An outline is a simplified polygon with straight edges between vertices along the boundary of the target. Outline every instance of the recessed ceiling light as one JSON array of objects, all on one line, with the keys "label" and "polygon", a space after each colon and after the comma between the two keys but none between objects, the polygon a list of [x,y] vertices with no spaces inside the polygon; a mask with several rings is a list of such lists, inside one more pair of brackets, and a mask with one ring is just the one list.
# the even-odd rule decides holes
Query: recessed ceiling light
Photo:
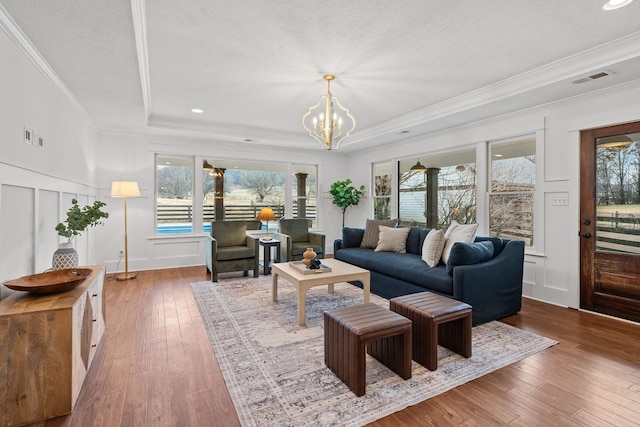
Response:
[{"label": "recessed ceiling light", "polygon": [[604,10],[613,10],[621,8],[629,4],[634,0],[609,0],[603,7]]},{"label": "recessed ceiling light", "polygon": [[500,158],[504,156],[501,154],[494,154],[495,159],[496,158]]},{"label": "recessed ceiling light", "polygon": [[205,111],[199,108],[192,108],[191,111],[192,112],[197,114],[201,114]]}]

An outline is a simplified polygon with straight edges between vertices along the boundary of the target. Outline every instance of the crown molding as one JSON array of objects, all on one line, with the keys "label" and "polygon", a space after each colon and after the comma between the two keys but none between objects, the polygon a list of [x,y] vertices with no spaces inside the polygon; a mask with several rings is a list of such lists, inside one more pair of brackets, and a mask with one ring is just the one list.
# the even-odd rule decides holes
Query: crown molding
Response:
[{"label": "crown molding", "polygon": [[[225,140],[246,143],[245,139],[250,139],[263,145],[267,144],[271,145],[289,147],[293,146],[300,147],[301,143],[301,135],[293,132],[286,132],[275,130],[228,123],[217,123],[213,124],[206,121],[184,119],[168,116],[163,116],[151,114],[148,120],[148,128],[171,129],[178,130],[184,133],[198,133],[205,136],[217,138]],[[314,141],[314,146],[319,144]]]},{"label": "crown molding", "polygon": [[473,91],[415,111],[368,128],[352,135],[350,145],[418,126],[427,122],[439,119],[459,113],[520,94],[535,90],[565,80],[569,81],[590,74],[591,71],[603,69],[624,61],[640,56],[640,31],[539,67]]},{"label": "crown molding", "polygon": [[135,37],[137,57],[141,82],[141,88],[145,113],[145,117],[149,120],[151,113],[151,94],[149,72],[148,50],[146,16],[145,0],[131,0],[134,33]]},{"label": "crown molding", "polygon": [[0,26],[14,43],[33,64],[40,73],[62,94],[65,99],[83,115],[88,120],[93,123],[93,120],[76,98],[52,68],[26,36],[1,3],[0,6]]}]

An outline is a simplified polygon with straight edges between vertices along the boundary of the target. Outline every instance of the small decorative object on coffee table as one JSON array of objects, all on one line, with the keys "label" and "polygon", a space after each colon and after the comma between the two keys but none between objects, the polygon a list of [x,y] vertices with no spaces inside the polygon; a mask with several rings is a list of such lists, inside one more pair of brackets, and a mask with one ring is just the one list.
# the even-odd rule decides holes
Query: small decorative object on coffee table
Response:
[{"label": "small decorative object on coffee table", "polygon": [[319,262],[321,261],[316,259],[319,264],[315,269],[310,266],[306,266],[302,261],[293,261],[289,262],[289,265],[299,272],[306,275],[313,274],[328,272],[332,272],[332,268]]},{"label": "small decorative object on coffee table", "polygon": [[321,261],[317,258],[315,258],[311,260],[309,265],[308,267],[313,270],[317,270],[321,268]]},{"label": "small decorative object on coffee table", "polygon": [[307,248],[305,252],[303,254],[303,258],[302,262],[308,267],[309,267],[312,260],[316,258],[317,254],[313,249],[314,248]]}]

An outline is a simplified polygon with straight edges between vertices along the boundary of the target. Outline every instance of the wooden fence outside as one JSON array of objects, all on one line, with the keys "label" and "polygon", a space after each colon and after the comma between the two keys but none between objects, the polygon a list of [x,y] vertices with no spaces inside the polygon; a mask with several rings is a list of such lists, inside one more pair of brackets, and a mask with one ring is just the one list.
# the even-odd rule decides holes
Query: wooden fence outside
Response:
[{"label": "wooden fence outside", "polygon": [[[157,205],[157,224],[180,223],[192,223],[193,219],[193,211],[192,206],[186,205]],[[255,219],[262,208],[267,206],[235,205],[225,205],[225,220],[246,220]],[[215,209],[214,205],[203,205],[203,222],[207,223],[215,220]],[[284,206],[268,206],[272,208],[277,219],[284,216]],[[315,206],[306,206],[306,218],[315,218],[317,210]],[[297,206],[294,206],[293,217],[297,217]]]}]

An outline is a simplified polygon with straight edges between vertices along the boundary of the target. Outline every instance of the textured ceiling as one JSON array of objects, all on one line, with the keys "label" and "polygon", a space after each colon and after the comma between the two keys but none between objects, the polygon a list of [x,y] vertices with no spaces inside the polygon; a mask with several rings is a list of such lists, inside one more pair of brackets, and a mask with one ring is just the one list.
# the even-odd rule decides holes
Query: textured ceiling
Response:
[{"label": "textured ceiling", "polygon": [[[329,72],[338,76],[331,89],[356,117],[358,128],[340,149],[348,151],[440,129],[622,83],[640,78],[640,0],[616,11],[603,11],[604,0],[528,0],[392,1],[370,0],[285,1],[137,0],[126,1],[84,0],[0,0],[0,4],[100,127],[140,132],[196,135],[248,144],[319,147],[302,129],[301,117],[327,88],[321,76]],[[612,75],[577,86],[572,81],[605,69]],[[198,116],[189,111],[196,106],[206,111]]]}]

